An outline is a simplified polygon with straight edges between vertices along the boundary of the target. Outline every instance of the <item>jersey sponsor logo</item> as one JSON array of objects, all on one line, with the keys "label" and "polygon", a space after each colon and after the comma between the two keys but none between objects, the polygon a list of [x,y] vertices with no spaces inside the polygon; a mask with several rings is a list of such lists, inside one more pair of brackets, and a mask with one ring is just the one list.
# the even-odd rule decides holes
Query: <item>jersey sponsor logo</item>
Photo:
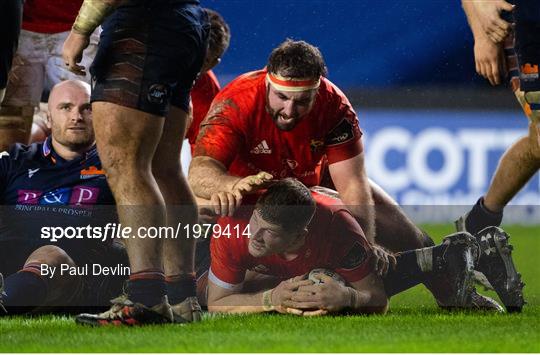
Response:
[{"label": "jersey sponsor logo", "polygon": [[325,142],[327,146],[331,146],[341,144],[352,140],[355,136],[355,127],[353,123],[346,119],[344,119],[326,136]]},{"label": "jersey sponsor logo", "polygon": [[255,154],[272,154],[272,151],[268,145],[266,141],[267,140],[262,140],[258,145],[251,150],[250,149],[250,153]]},{"label": "jersey sponsor logo", "polygon": [[362,264],[367,258],[367,254],[365,250],[360,243],[356,242],[352,247],[348,253],[343,259],[340,266],[342,269],[351,270],[356,268]]},{"label": "jersey sponsor logo", "polygon": [[9,157],[9,153],[7,151],[4,151],[0,152],[0,158],[1,160],[4,156]]},{"label": "jersey sponsor logo", "polygon": [[321,140],[311,139],[310,144],[310,148],[312,152],[312,153],[316,153],[322,151],[324,147],[324,141]]},{"label": "jersey sponsor logo", "polygon": [[17,190],[18,197],[17,202],[19,204],[32,205],[68,205],[75,206],[92,205],[96,204],[100,193],[100,188],[79,185],[72,188],[61,188],[46,192],[39,190]]},{"label": "jersey sponsor logo", "polygon": [[80,173],[80,178],[81,180],[93,178],[97,176],[103,176],[105,175],[105,171],[103,169],[99,169],[95,166],[91,166],[86,169],[81,170]]},{"label": "jersey sponsor logo", "polygon": [[32,178],[36,172],[37,172],[41,169],[39,168],[35,168],[37,169],[28,169],[28,178]]}]

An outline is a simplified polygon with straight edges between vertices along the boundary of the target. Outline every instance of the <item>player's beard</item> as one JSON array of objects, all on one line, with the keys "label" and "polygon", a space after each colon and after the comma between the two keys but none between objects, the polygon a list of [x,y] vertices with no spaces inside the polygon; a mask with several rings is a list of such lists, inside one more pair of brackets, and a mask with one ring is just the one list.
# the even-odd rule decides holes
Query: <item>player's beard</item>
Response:
[{"label": "player's beard", "polygon": [[268,106],[267,105],[267,110],[271,117],[274,122],[278,128],[279,129],[283,131],[290,131],[294,129],[300,121],[302,119],[299,117],[288,117],[284,115],[280,112],[272,109]]}]

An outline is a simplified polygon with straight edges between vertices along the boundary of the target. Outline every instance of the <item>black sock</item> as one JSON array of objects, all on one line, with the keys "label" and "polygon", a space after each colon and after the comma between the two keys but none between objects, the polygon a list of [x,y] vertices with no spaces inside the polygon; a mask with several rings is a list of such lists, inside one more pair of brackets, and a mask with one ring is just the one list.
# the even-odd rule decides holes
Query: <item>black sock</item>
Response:
[{"label": "black sock", "polygon": [[27,312],[38,306],[42,305],[46,299],[48,291],[48,283],[47,279],[41,276],[39,264],[27,264],[23,269],[16,273],[9,276],[5,279],[5,294],[2,298],[4,306],[9,314]]},{"label": "black sock", "polygon": [[150,270],[145,270],[131,274],[128,283],[128,299],[135,303],[140,303],[148,307],[153,307],[153,306],[163,302],[163,298],[166,294],[165,278],[164,273],[160,270],[148,269]]},{"label": "black sock", "polygon": [[397,263],[395,269],[390,269],[383,280],[386,292],[389,297],[425,282],[427,277],[432,275],[432,271],[439,267],[438,262],[447,246],[443,245],[437,245],[437,246],[407,251],[396,254]]},{"label": "black sock", "polygon": [[467,231],[473,235],[477,233],[483,229],[489,226],[500,226],[503,216],[503,212],[493,212],[487,209],[484,205],[484,199],[482,196],[473,207],[469,213],[466,219],[465,226]]},{"label": "black sock", "polygon": [[180,303],[189,297],[196,297],[196,279],[194,275],[175,275],[173,276],[168,276],[166,279],[167,292],[169,299],[170,304],[172,305]]}]

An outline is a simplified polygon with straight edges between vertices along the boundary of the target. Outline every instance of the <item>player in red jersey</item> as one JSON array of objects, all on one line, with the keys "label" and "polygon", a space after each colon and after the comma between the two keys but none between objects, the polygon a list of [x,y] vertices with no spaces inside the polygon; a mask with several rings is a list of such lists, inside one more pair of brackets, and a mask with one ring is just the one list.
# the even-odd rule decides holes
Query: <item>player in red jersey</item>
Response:
[{"label": "player in red jersey", "polygon": [[[30,137],[34,110],[39,104],[43,91],[48,91],[56,84],[66,79],[82,80],[90,84],[90,75],[86,75],[82,78],[69,71],[64,65],[61,54],[62,45],[67,37],[83,0],[70,1],[58,0],[26,0],[24,4],[22,26],[18,49],[14,56],[13,63],[6,89],[6,96],[0,111],[0,150],[6,150],[9,145],[18,142],[27,144]],[[97,52],[98,30],[92,34],[89,47],[82,58],[83,65],[89,65]],[[46,122],[41,115],[37,115],[34,130],[38,131],[39,127],[46,128]]]},{"label": "player in red jersey", "polygon": [[[386,311],[389,297],[419,283],[428,275],[444,278],[450,287],[450,296],[446,301],[447,306],[456,307],[471,306],[470,293],[466,291],[471,285],[475,240],[467,233],[460,233],[449,236],[438,246],[405,252],[397,255],[397,261],[384,278],[375,272],[371,244],[366,240],[361,228],[345,206],[337,199],[320,191],[311,191],[295,179],[286,178],[271,185],[258,199],[255,205],[243,204],[232,217],[222,217],[213,229],[214,234],[211,243],[211,265],[208,274],[208,310],[220,312],[252,312],[275,311],[300,315],[319,315],[348,309],[353,312],[370,313],[382,313]],[[325,275],[306,280],[304,276],[317,267],[331,270],[343,278],[344,283]],[[204,289],[204,277],[199,282]],[[321,280],[323,284],[315,284],[316,279]]]},{"label": "player in red jersey", "polygon": [[[411,222],[393,200],[384,191],[368,180],[364,165],[364,155],[358,119],[349,101],[339,89],[326,78],[326,67],[320,50],[306,42],[287,40],[272,52],[266,69],[244,74],[229,84],[217,95],[207,116],[202,124],[190,170],[189,181],[198,198],[213,199],[211,204],[220,206],[217,214],[230,214],[239,203],[244,195],[258,189],[273,179],[295,177],[308,186],[319,185],[319,165],[323,156],[327,157],[329,173],[340,197],[360,223],[369,241],[374,243],[373,249],[377,258],[382,260],[380,273],[388,263],[388,255],[377,243],[395,252],[435,245],[433,241]],[[435,284],[436,280],[426,280],[427,284],[438,299],[444,299],[444,287]]]},{"label": "player in red jersey", "polygon": [[229,46],[230,42],[230,30],[228,25],[220,14],[213,10],[205,8],[210,22],[210,29],[208,45],[208,51],[199,77],[196,81],[191,91],[191,98],[193,106],[192,115],[192,119],[185,137],[189,142],[193,154],[194,147],[199,131],[199,127],[209,109],[214,98],[221,89],[219,82],[212,69],[219,64],[223,55]]}]

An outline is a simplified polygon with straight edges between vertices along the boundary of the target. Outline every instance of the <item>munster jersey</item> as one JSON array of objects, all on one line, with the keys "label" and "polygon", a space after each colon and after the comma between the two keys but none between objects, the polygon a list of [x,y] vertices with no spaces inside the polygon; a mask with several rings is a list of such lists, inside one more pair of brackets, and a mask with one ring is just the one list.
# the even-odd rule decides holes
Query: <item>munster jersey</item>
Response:
[{"label": "munster jersey", "polygon": [[191,96],[193,107],[193,118],[188,130],[186,136],[191,146],[192,153],[193,153],[196,140],[199,133],[199,127],[208,112],[214,98],[220,90],[220,85],[218,80],[212,70],[202,73],[196,81],[191,91]]},{"label": "munster jersey", "polygon": [[322,78],[312,109],[292,131],[281,131],[274,123],[266,107],[266,69],[244,74],[230,83],[216,96],[208,113],[201,126],[195,149],[194,156],[208,156],[219,161],[227,167],[230,174],[238,176],[245,176],[255,174],[262,170],[271,174],[276,178],[294,177],[308,186],[318,185],[320,178],[317,167],[323,155],[327,155],[329,164],[348,159],[362,152],[361,135],[356,115],[350,103],[341,91],[326,78]]},{"label": "munster jersey", "polygon": [[22,29],[40,33],[56,33],[70,31],[80,8],[84,0],[26,0],[24,4]]},{"label": "munster jersey", "polygon": [[39,242],[41,226],[94,226],[104,222],[103,218],[110,220],[115,218],[114,200],[101,165],[95,146],[79,158],[66,161],[55,152],[51,144],[51,138],[47,138],[44,142],[27,145],[17,144],[11,147],[10,151],[0,153],[0,199],[2,207],[0,230],[0,240],[19,239],[28,239]]},{"label": "munster jersey", "polygon": [[220,228],[213,229],[222,231],[227,230],[233,233],[214,235],[211,241],[211,265],[208,279],[222,288],[234,288],[243,282],[247,270],[252,270],[262,274],[270,275],[285,279],[304,274],[315,268],[328,268],[336,271],[348,282],[360,281],[372,271],[370,262],[371,248],[363,233],[362,229],[340,200],[318,193],[312,192],[317,204],[316,212],[308,228],[308,234],[304,244],[297,252],[298,256],[292,260],[286,260],[278,255],[267,256],[258,258],[252,256],[248,250],[249,237],[243,232],[248,224],[254,206],[239,210],[233,217],[224,217],[217,220]]}]

